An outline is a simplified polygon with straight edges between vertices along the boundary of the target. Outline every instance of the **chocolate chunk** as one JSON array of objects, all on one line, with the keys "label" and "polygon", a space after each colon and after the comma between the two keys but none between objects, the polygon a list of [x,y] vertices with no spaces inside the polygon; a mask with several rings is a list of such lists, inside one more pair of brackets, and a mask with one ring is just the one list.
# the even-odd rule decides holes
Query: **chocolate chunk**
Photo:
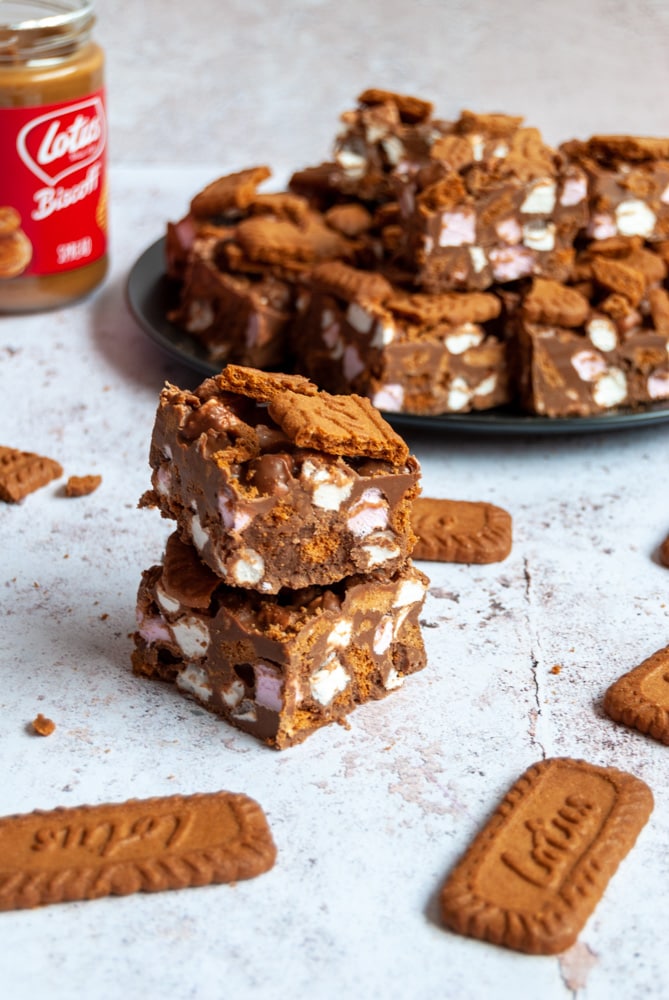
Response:
[{"label": "chocolate chunk", "polygon": [[175,532],[167,540],[163,566],[162,582],[166,593],[175,601],[187,608],[209,608],[211,596],[220,582],[216,575],[199,559],[196,550],[190,545],[183,542]]},{"label": "chocolate chunk", "polygon": [[290,487],[290,483],[293,477],[292,472],[292,464],[287,456],[274,453],[265,454],[249,463],[248,481],[262,494],[275,496],[287,492]]}]

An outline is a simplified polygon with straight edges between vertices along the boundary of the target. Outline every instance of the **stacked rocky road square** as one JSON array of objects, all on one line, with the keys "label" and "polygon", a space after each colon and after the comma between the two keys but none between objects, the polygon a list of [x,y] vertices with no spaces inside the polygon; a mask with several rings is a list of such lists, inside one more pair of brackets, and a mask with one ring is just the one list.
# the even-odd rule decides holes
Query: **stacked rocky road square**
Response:
[{"label": "stacked rocky road square", "polygon": [[161,563],[145,572],[139,588],[133,666],[136,674],[167,680],[235,726],[282,750],[329,722],[341,722],[356,705],[385,695],[426,664],[419,619],[428,580],[412,563],[411,507],[419,490],[420,468],[406,445],[364,397],[329,395],[301,376],[266,373],[231,364],[192,393],[168,385],[161,395],[151,445],[152,488],[139,502],[176,522]]},{"label": "stacked rocky road square", "polygon": [[178,283],[179,302],[170,319],[204,344],[212,363],[230,362],[304,374],[329,391],[364,394],[385,412],[435,414],[487,409],[507,404],[550,417],[581,416],[669,400],[669,139],[600,135],[551,147],[519,117],[463,111],[455,122],[438,119],[430,101],[372,88],[359,96],[356,109],[346,112],[329,161],[294,172],[285,192],[262,194],[257,188],[270,177],[269,167],[253,167],[218,179],[193,198],[186,217],[167,226],[167,271]]}]

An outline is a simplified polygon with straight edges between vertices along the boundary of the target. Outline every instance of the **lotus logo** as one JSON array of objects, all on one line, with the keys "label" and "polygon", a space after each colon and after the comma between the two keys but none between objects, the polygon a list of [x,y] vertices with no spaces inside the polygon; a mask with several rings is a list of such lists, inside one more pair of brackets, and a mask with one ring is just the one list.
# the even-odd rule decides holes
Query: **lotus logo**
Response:
[{"label": "lotus logo", "polygon": [[72,173],[89,165],[97,160],[104,149],[106,140],[106,132],[104,108],[100,97],[93,97],[81,102],[49,112],[30,121],[21,130],[17,138],[17,151],[23,162],[37,177],[52,187]]}]

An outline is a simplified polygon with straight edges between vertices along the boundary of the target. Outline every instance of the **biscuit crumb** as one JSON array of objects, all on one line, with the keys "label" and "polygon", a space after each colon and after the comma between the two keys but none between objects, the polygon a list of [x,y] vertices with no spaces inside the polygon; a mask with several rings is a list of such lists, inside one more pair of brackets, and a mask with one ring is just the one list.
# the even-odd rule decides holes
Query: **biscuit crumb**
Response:
[{"label": "biscuit crumb", "polygon": [[560,664],[555,664],[550,670],[549,672],[554,675],[556,675],[560,673],[562,668]]},{"label": "biscuit crumb", "polygon": [[52,734],[56,727],[54,722],[50,719],[39,713],[32,723],[32,728],[35,733],[41,736],[48,736]]},{"label": "biscuit crumb", "polygon": [[102,481],[102,476],[89,474],[82,476],[70,476],[65,485],[64,490],[66,497],[78,497],[88,495],[95,491],[100,485]]}]

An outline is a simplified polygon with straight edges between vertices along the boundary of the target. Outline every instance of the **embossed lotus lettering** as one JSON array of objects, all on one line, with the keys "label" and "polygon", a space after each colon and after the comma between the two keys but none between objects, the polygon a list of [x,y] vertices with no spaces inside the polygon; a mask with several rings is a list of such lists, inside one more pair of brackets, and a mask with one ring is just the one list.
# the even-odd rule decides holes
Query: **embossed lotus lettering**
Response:
[{"label": "embossed lotus lettering", "polygon": [[55,185],[71,174],[94,163],[100,156],[104,149],[106,141],[106,126],[104,108],[101,97],[92,97],[75,104],[48,112],[33,119],[22,128],[17,138],[17,152],[30,171],[49,186]]}]

